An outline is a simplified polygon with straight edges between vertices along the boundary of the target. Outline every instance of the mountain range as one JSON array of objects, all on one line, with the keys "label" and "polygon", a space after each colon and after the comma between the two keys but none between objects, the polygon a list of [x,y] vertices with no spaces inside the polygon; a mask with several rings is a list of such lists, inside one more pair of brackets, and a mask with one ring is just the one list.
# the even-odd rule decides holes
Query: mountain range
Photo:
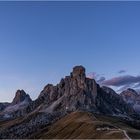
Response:
[{"label": "mountain range", "polygon": [[79,138],[83,139],[88,138],[105,139],[103,138],[112,139],[117,139],[115,138],[123,139],[140,138],[140,95],[136,91],[132,89],[128,89],[118,94],[112,89],[108,87],[103,86],[101,87],[94,79],[86,78],[86,69],[82,66],[75,66],[69,76],[62,78],[60,82],[56,85],[48,84],[44,88],[40,93],[36,100],[32,100],[30,97],[24,90],[17,90],[15,97],[11,103],[0,103],[0,139],[12,139],[39,138],[45,139],[50,138],[55,139],[62,138],[71,139]]}]

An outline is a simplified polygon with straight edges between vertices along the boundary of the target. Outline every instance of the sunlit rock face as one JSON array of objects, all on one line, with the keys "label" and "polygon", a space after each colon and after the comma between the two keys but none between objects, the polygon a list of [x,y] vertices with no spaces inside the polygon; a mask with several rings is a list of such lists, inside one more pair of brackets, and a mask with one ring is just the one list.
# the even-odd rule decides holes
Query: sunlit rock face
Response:
[{"label": "sunlit rock face", "polygon": [[134,114],[135,112],[132,107],[125,102],[120,95],[118,95],[115,91],[110,88],[106,87],[100,87],[100,86],[96,84],[95,80],[93,79],[86,78],[86,71],[84,67],[82,66],[75,66],[70,74],[70,76],[66,76],[65,78],[61,79],[60,83],[55,86],[51,85],[53,84],[48,84],[43,90],[36,101],[36,103],[40,103],[39,105],[43,103],[42,102],[46,105],[41,105],[41,109],[47,112],[51,113],[56,111],[63,112],[79,110],[83,110],[101,113],[113,115],[118,115],[122,114],[126,116],[129,115]]},{"label": "sunlit rock face", "polygon": [[73,72],[71,74],[72,78],[73,77],[79,78],[78,77],[81,79],[85,79],[86,75],[85,72],[85,68],[82,66],[76,66],[73,68]]},{"label": "sunlit rock face", "polygon": [[[83,66],[78,66],[74,67],[72,72],[71,72],[70,76],[66,76],[65,78],[61,79],[60,83],[55,86],[48,84],[41,93],[39,97],[39,99],[44,98],[44,102],[48,105],[49,109],[48,111],[50,111],[50,108],[56,111],[74,111],[79,109],[83,110],[87,109],[88,110],[94,110],[96,109],[95,104],[95,100],[97,93],[97,86],[95,80],[90,79],[86,78],[85,69]],[[51,105],[53,105],[54,106],[52,108]],[[55,103],[56,105],[55,107],[54,105]]]}]

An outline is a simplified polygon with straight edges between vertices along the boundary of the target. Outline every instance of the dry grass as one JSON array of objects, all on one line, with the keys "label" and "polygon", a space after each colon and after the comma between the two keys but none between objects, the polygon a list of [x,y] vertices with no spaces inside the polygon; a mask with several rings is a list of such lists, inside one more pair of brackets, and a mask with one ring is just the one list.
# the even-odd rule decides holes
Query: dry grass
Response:
[{"label": "dry grass", "polygon": [[[93,138],[100,139],[122,139],[126,138],[123,132],[119,129],[111,124],[111,123],[99,120],[94,116],[90,113],[84,112],[74,112],[61,119],[51,126],[49,130],[46,132],[44,132],[38,137],[44,139],[48,138],[51,139],[95,139]],[[97,128],[104,128],[102,127],[107,127],[111,129],[109,130],[97,130]]]}]

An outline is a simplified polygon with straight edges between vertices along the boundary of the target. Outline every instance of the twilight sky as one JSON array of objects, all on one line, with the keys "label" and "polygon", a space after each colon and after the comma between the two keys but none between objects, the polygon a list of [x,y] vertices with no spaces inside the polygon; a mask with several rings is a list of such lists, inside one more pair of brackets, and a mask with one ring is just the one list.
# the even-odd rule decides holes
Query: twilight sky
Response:
[{"label": "twilight sky", "polygon": [[88,77],[93,77],[100,83],[104,85],[113,86],[114,90],[123,89],[128,87],[139,88],[140,84],[140,6],[140,2],[27,2],[0,2],[0,101],[10,101],[12,100],[17,89],[24,89],[34,100],[39,94],[39,93],[47,83],[51,83],[55,84],[59,82],[61,78],[67,75],[72,71],[72,67],[76,65],[82,65],[86,67]]}]

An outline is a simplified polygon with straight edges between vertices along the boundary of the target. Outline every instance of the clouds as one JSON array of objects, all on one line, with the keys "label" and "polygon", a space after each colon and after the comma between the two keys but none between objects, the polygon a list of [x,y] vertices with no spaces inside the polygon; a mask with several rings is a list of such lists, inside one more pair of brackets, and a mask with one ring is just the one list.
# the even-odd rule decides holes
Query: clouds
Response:
[{"label": "clouds", "polygon": [[106,81],[106,79],[103,75],[102,77],[103,73],[102,75],[96,73],[96,72],[92,72],[88,74],[87,75],[86,77],[91,79],[95,79],[97,83],[101,84],[105,79]]},{"label": "clouds", "polygon": [[[116,90],[120,92],[127,89],[127,88],[131,88],[138,89],[140,88],[140,75],[136,76],[130,75],[125,75],[113,77],[109,79],[106,79],[106,77],[102,75],[95,73],[97,72],[94,72],[87,74],[87,77],[91,79],[95,79],[98,84],[110,87],[115,87]],[[121,73],[121,74],[126,72],[125,70],[121,70],[117,73]]]},{"label": "clouds", "polygon": [[110,86],[118,86],[116,87],[120,86],[123,86],[127,84],[132,84],[139,83],[140,81],[140,76],[136,76],[126,75],[124,76],[114,77],[108,80],[103,81],[103,84]]},{"label": "clouds", "polygon": [[86,77],[92,79],[97,79],[99,75],[95,72],[90,72],[92,73],[88,73]]},{"label": "clouds", "polygon": [[113,78],[106,80],[103,81],[102,84],[108,86],[113,86],[118,88],[118,91],[122,91],[128,88],[139,88],[140,86],[140,76],[138,75],[139,76],[125,75],[123,76],[113,77]]},{"label": "clouds", "polygon": [[[123,73],[127,72],[125,70],[121,70],[118,72],[117,76],[107,79],[105,75],[104,77],[104,74],[97,74],[96,72],[92,72],[88,74],[87,73],[87,77],[91,79],[95,79],[97,83],[101,85],[102,86],[106,86],[110,87],[119,92],[120,92],[127,89],[128,88],[132,88],[136,90],[140,89],[140,75],[135,76],[131,75],[124,75]],[[119,75],[118,74],[122,74],[121,76]]]},{"label": "clouds", "polygon": [[125,70],[121,70],[117,72],[120,74],[125,73],[127,71]]},{"label": "clouds", "polygon": [[106,78],[102,76],[103,77],[101,77],[96,81],[99,83],[101,83],[106,80]]}]

